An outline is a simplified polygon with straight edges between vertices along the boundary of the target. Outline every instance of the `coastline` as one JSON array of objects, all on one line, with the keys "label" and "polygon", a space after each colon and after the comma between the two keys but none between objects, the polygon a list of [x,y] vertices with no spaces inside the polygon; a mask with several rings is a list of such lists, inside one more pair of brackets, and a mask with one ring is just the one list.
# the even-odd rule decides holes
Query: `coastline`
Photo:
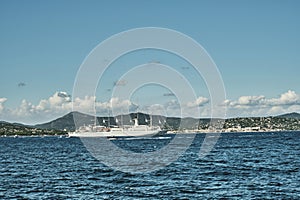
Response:
[{"label": "coastline", "polygon": [[[187,130],[183,131],[168,131],[165,133],[161,135],[153,136],[151,137],[155,137],[160,136],[158,137],[164,136],[176,134],[213,134],[240,133],[271,133],[290,132],[300,132],[300,130],[269,130],[251,131],[230,131],[232,132],[224,131],[218,131],[220,132],[215,131],[191,130]],[[69,135],[67,134],[45,135],[21,135],[15,134],[17,135],[1,135],[0,138],[45,138],[50,137],[65,138],[69,138]]]}]

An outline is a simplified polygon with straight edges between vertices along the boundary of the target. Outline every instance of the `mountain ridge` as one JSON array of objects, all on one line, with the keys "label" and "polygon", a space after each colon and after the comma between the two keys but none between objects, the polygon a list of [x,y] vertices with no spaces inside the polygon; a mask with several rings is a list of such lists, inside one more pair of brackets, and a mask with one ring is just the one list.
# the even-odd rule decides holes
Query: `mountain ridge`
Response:
[{"label": "mountain ridge", "polygon": [[300,114],[296,112],[291,112],[293,113],[287,113],[280,115],[279,115],[276,117],[289,118],[300,119]]}]

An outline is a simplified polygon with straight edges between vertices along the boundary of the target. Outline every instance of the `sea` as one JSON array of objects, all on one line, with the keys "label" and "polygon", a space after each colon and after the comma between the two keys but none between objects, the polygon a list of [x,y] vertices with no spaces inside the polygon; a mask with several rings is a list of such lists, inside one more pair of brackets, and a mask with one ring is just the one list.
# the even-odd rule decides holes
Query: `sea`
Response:
[{"label": "sea", "polygon": [[[94,157],[80,138],[54,137],[0,137],[0,199],[300,199],[300,132],[294,131],[282,132],[229,133],[222,133],[211,150],[204,156],[199,156],[199,150],[207,134],[197,134],[188,148],[175,160],[167,165],[153,171],[138,173],[125,172],[111,167]],[[156,151],[163,148],[174,140],[175,135],[169,135],[151,138],[120,138],[109,141],[119,148],[137,153],[144,153]],[[108,158],[114,156],[111,152],[102,152]],[[151,160],[147,163],[151,166]],[[188,135],[182,134],[184,138]]]}]

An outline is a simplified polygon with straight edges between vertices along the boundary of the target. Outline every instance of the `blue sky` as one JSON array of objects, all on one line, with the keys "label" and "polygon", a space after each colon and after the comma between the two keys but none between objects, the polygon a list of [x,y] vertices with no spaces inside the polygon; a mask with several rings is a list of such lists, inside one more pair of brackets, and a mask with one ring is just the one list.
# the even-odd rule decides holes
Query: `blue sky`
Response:
[{"label": "blue sky", "polygon": [[[26,123],[32,123],[39,122],[40,117],[34,114],[22,118],[16,114],[9,117],[6,112],[23,114],[16,111],[22,109],[21,104],[26,104],[28,109],[36,109],[42,99],[47,100],[58,92],[62,91],[68,94],[72,94],[74,80],[80,65],[92,49],[102,41],[115,34],[129,29],[141,27],[162,27],[176,30],[190,36],[205,48],[217,65],[223,78],[229,103],[229,116],[246,115],[262,115],[275,114],[299,109],[300,42],[300,1],[279,1],[180,1],[74,1],[29,1],[1,0],[0,5],[0,65],[1,69],[0,78],[0,112],[0,120],[19,121]],[[263,107],[266,103],[256,103],[251,105],[252,100],[263,95],[266,101],[289,97],[293,98],[292,103],[288,101],[289,106],[281,104],[272,104],[274,112],[265,111],[255,112],[257,104]],[[238,108],[239,97],[247,96],[251,101],[241,113]],[[66,111],[57,111],[40,121],[45,121],[62,114]],[[25,86],[18,87],[19,82],[25,82]],[[203,96],[209,98],[204,91]],[[274,106],[282,106],[276,109]]]}]

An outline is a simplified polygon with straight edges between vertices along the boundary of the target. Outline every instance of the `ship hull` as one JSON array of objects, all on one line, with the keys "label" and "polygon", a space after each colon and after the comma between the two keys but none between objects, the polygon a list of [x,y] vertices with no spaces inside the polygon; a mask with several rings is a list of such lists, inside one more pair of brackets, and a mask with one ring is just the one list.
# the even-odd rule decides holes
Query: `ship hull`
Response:
[{"label": "ship hull", "polygon": [[147,137],[145,136],[150,137],[156,135],[162,131],[160,130],[156,130],[138,131],[132,131],[128,130],[130,131],[119,131],[101,132],[71,132],[68,134],[70,138],[71,137]]}]

